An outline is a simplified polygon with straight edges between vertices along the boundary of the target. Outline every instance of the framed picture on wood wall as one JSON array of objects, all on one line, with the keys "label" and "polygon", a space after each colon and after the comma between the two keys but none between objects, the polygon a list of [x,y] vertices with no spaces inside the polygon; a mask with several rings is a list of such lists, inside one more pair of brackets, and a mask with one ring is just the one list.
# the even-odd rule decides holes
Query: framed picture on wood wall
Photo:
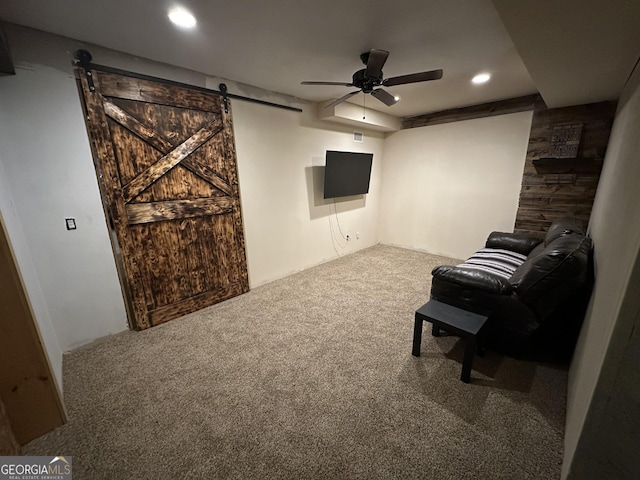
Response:
[{"label": "framed picture on wood wall", "polygon": [[552,126],[552,133],[550,142],[549,153],[549,158],[576,158],[583,128],[583,123],[573,123],[571,124],[560,124]]}]

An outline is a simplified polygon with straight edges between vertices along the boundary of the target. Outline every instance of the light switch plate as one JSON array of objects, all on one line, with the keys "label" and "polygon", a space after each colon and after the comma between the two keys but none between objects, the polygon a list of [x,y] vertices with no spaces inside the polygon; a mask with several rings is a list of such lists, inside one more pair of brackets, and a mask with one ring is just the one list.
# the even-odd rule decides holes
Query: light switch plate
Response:
[{"label": "light switch plate", "polygon": [[76,223],[74,218],[66,218],[65,221],[67,230],[75,230],[76,228]]}]

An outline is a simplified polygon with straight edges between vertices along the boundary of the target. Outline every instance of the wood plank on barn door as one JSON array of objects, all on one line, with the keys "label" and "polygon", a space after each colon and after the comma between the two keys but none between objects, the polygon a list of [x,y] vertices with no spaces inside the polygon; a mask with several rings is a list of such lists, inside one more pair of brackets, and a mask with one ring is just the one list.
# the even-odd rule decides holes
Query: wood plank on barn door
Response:
[{"label": "wood plank on barn door", "polygon": [[224,111],[220,97],[214,94],[111,73],[92,71],[95,92],[89,91],[85,75],[80,75],[87,114],[87,123],[107,217],[111,218],[123,259],[121,276],[126,296],[131,296],[131,324],[136,328],[145,328],[175,318],[248,291],[248,280],[231,113]]}]

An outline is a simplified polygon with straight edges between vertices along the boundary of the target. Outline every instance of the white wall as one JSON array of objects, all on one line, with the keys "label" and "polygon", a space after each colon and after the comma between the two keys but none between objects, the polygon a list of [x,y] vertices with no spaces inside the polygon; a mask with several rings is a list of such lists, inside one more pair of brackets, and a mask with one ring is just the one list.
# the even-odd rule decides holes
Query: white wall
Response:
[{"label": "white wall", "polygon": [[[231,100],[238,162],[239,181],[247,249],[247,256],[250,285],[254,287],[303,269],[337,257],[378,243],[378,227],[384,134],[365,131],[363,143],[353,143],[353,128],[316,121],[315,105],[304,102],[295,102],[292,98],[262,91],[226,80],[209,78],[207,87],[217,89],[220,81],[225,81],[230,92],[304,109],[302,114],[239,100]],[[323,176],[326,150],[338,150],[374,153],[370,190],[368,195],[332,200],[322,199]],[[351,241],[345,241],[338,229],[338,223],[344,235],[350,234]]]},{"label": "white wall", "polygon": [[[27,290],[57,381],[61,385],[61,353],[127,328],[126,315],[101,203],[74,73],[74,52],[84,47],[94,54],[94,62],[203,86],[205,75],[147,61],[76,41],[13,25],[5,25],[9,44],[17,74],[0,78],[0,163],[2,178],[0,206]],[[66,231],[65,217],[75,217],[78,229],[74,231]]]},{"label": "white wall", "polygon": [[[126,319],[103,214],[76,85],[72,75],[68,43],[63,44],[53,37],[11,28],[7,31],[16,67],[16,76],[0,77],[0,157],[4,180],[2,212],[7,221],[8,234],[18,257],[18,261],[50,361],[61,385],[61,352],[126,328]],[[65,217],[76,217],[78,230],[66,231]],[[45,57],[45,63],[33,63]]]},{"label": "white wall", "polygon": [[[614,455],[627,452],[627,465],[636,462],[635,479],[639,473],[637,455],[629,453],[638,449],[638,443],[628,445],[633,440],[625,433],[635,429],[637,442],[640,413],[640,391],[637,387],[640,376],[640,367],[634,357],[624,357],[634,329],[639,329],[640,295],[638,290],[640,243],[640,135],[640,68],[636,68],[620,99],[592,212],[589,229],[594,242],[595,272],[595,287],[570,370],[565,441],[565,459],[563,465],[563,478],[602,478],[603,463],[610,468],[608,478],[623,478],[612,475],[621,467]],[[615,408],[629,417],[621,421],[607,410],[609,403],[624,386],[635,386],[635,395],[626,394],[626,403],[617,404]],[[635,367],[625,371],[623,367],[631,360]]]},{"label": "white wall", "polygon": [[390,134],[385,141],[385,160],[382,173],[384,179],[381,212],[381,242],[422,250],[463,260],[484,244],[489,233],[495,230],[512,232],[514,227],[531,124],[532,111],[404,130]]},{"label": "white wall", "polygon": [[[531,119],[530,112],[405,131],[388,136],[364,130],[364,143],[353,143],[351,127],[316,121],[314,105],[225,80],[231,93],[302,107],[303,114],[236,100],[232,104],[250,283],[254,287],[308,267],[380,242],[383,228],[385,242],[462,258],[480,245],[492,229],[512,230]],[[6,30],[18,75],[0,78],[0,206],[55,372],[60,375],[60,353],[126,328],[126,316],[98,190],[72,64],[74,51],[85,47],[94,55],[94,62],[215,89],[221,80],[20,27],[10,26]],[[324,201],[322,197],[324,154],[329,149],[375,153],[370,191],[366,196]],[[65,217],[76,217],[78,229],[70,232],[65,229]],[[346,242],[341,234],[350,234],[352,241]]]},{"label": "white wall", "polygon": [[[47,351],[61,386],[61,353],[99,338],[127,329],[126,316],[96,179],[72,63],[77,48],[88,48],[97,63],[201,86],[207,82],[205,75],[151,62],[75,41],[16,26],[7,26],[7,35],[17,74],[0,79],[0,211],[5,221]],[[365,144],[353,144],[351,128],[315,123],[312,106],[304,104],[304,114],[233,100],[233,110],[251,286],[255,286],[378,242],[378,226],[383,134],[365,134]],[[326,149],[370,151],[375,154],[371,190],[369,196],[337,200],[336,206],[342,230],[354,237],[357,230],[361,239],[347,243],[338,235],[334,205],[321,198],[322,168]],[[78,230],[66,231],[65,217],[75,217]],[[230,93],[244,94],[230,85]]]},{"label": "white wall", "polygon": [[[18,268],[24,285],[28,292],[29,301],[34,315],[37,320],[37,328],[59,389],[62,393],[62,352],[56,332],[47,308],[46,300],[41,289],[37,273],[27,246],[21,220],[15,208],[11,194],[11,186],[3,166],[2,155],[0,155],[0,220],[4,223]],[[0,119],[0,131],[4,125]]]},{"label": "white wall", "polygon": [[[37,269],[40,286],[47,300],[47,308],[55,324],[63,349],[69,349],[102,336],[126,329],[126,317],[122,308],[121,295],[106,227],[74,80],[44,66],[32,70],[19,70],[17,76],[2,79],[0,86],[2,125],[0,140],[4,170],[11,184],[10,190],[32,260]],[[65,217],[76,218],[77,230],[66,231]]]}]

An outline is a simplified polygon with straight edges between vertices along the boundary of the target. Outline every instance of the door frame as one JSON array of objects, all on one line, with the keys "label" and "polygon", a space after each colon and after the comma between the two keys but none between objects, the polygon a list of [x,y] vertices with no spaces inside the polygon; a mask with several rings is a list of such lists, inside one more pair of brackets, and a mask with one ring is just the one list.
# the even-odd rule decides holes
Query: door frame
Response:
[{"label": "door frame", "polygon": [[6,228],[1,212],[0,214],[0,293],[0,328],[11,335],[0,335],[0,392],[12,429],[19,444],[23,445],[36,438],[66,423],[66,415],[61,395],[42,340],[29,297],[24,284]]}]

